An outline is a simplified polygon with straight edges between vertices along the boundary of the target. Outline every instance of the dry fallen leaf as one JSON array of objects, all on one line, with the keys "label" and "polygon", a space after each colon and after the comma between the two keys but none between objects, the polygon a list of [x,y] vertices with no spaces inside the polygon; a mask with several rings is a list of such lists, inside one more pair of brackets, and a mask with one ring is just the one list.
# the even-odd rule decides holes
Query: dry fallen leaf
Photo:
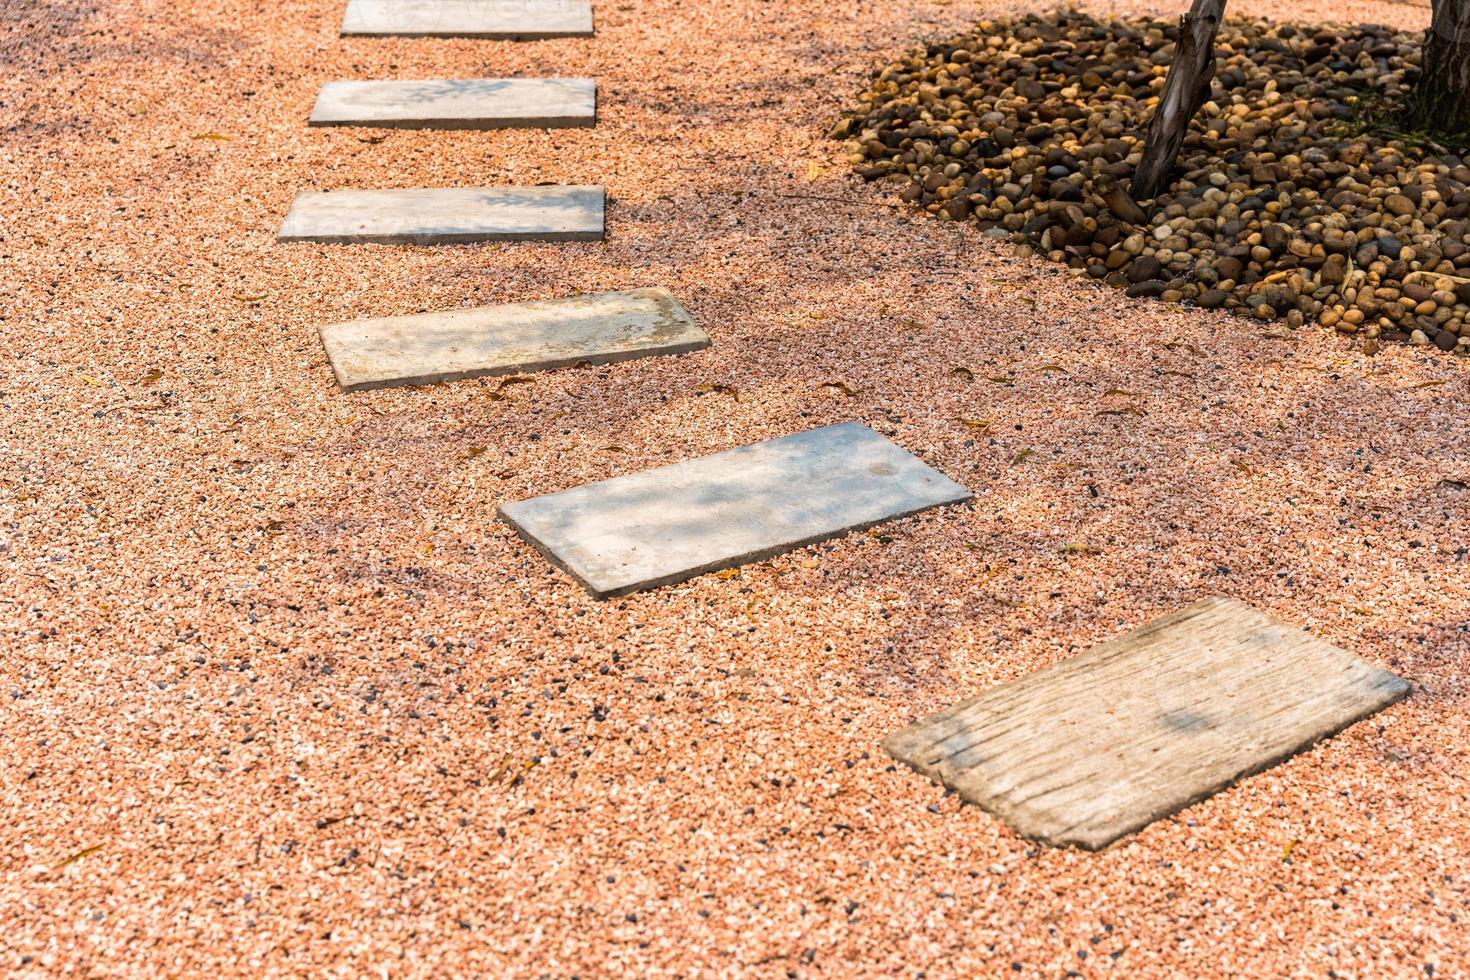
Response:
[{"label": "dry fallen leaf", "polygon": [[98,844],[84,849],[70,856],[60,863],[57,867],[62,868],[70,865],[88,856],[101,850],[105,845]]},{"label": "dry fallen leaf", "polygon": [[812,570],[820,567],[820,561],[816,558],[808,558],[800,561],[800,566],[805,569]]},{"label": "dry fallen leaf", "polygon": [[1028,448],[1020,450],[1013,458],[1012,463],[1021,463],[1035,454],[1035,450]]},{"label": "dry fallen leaf", "polygon": [[861,390],[853,388],[844,381],[838,380],[823,382],[819,387],[830,388],[835,388],[848,397],[852,397],[861,393]]},{"label": "dry fallen leaf", "polygon": [[105,383],[91,376],[83,374],[79,376],[82,381],[90,385],[98,387],[106,387]]},{"label": "dry fallen leaf", "polygon": [[705,393],[711,393],[724,394],[728,395],[738,402],[739,400],[739,394],[737,389],[730,385],[719,383],[706,383],[695,386],[697,391]]},{"label": "dry fallen leaf", "polygon": [[222,141],[230,141],[232,138],[213,132],[208,132],[204,133],[196,134],[189,137],[193,140]]},{"label": "dry fallen leaf", "polygon": [[1066,368],[1058,364],[1050,363],[1040,367],[1039,371],[1046,372],[1051,372],[1070,373]]},{"label": "dry fallen leaf", "polygon": [[732,568],[720,571],[714,574],[717,579],[728,580],[736,578],[741,575],[740,569]]},{"label": "dry fallen leaf", "polygon": [[970,428],[982,431],[988,430],[992,424],[988,420],[965,418],[962,417],[955,420]]},{"label": "dry fallen leaf", "polygon": [[529,376],[513,375],[501,379],[496,387],[486,393],[486,399],[493,401],[509,400],[509,395],[504,393],[504,389],[510,385],[534,383],[535,379]]},{"label": "dry fallen leaf", "polygon": [[806,175],[808,182],[814,182],[818,180],[824,172],[822,167],[814,161],[808,161],[807,166]]},{"label": "dry fallen leaf", "polygon": [[157,368],[153,368],[139,378],[136,384],[143,386],[148,386],[153,384],[162,378],[163,374],[162,370]]},{"label": "dry fallen leaf", "polygon": [[1249,466],[1240,460],[1232,460],[1232,465],[1241,471],[1245,476],[1249,478],[1254,476],[1253,472]]}]

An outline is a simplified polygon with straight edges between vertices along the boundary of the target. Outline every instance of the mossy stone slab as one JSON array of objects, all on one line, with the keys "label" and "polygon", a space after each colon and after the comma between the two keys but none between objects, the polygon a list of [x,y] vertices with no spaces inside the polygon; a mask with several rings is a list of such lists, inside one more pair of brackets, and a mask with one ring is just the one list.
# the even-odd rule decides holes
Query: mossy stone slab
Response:
[{"label": "mossy stone slab", "polygon": [[686,353],[708,347],[710,340],[667,289],[654,287],[565,298],[336,323],[320,328],[321,339],[340,387],[349,391],[408,385],[420,385],[481,376],[540,371],[579,363],[606,364],[640,357]]},{"label": "mossy stone slab", "polygon": [[968,499],[971,493],[866,426],[852,422],[812,430],[502,506],[499,514],[525,539],[599,598],[619,595],[681,581],[711,571],[737,566],[922,510]]}]

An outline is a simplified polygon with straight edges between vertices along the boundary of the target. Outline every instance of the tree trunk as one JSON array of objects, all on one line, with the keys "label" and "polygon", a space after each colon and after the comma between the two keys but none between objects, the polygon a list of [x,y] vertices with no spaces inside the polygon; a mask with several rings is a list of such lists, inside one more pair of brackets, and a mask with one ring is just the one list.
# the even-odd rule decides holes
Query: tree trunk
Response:
[{"label": "tree trunk", "polygon": [[1423,46],[1422,73],[1415,92],[1414,109],[1418,124],[1438,134],[1470,134],[1470,0],[1434,0],[1433,18]]},{"label": "tree trunk", "polygon": [[[1174,164],[1191,121],[1205,100],[1215,73],[1214,42],[1224,14],[1226,0],[1194,0],[1190,11],[1182,18],[1180,37],[1146,141],[1142,160],[1134,175],[1130,189],[1133,200],[1140,202],[1154,199],[1166,185],[1168,175]],[[1440,0],[1444,3],[1466,5],[1470,0]]]}]

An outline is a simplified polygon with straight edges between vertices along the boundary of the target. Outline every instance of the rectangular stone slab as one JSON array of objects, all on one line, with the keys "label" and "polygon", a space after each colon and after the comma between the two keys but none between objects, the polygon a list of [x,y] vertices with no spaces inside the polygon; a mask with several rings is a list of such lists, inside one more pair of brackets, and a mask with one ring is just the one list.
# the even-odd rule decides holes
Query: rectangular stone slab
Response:
[{"label": "rectangular stone slab", "polygon": [[887,520],[970,498],[971,493],[865,426],[856,422],[824,427],[500,507],[500,514],[520,535],[599,598],[630,593],[757,560]]},{"label": "rectangular stone slab", "polygon": [[550,128],[589,127],[595,124],[595,81],[591,79],[441,79],[418,81],[343,81],[327,83],[322,87],[309,118],[311,127],[352,126],[391,128],[482,130],[500,128]]},{"label": "rectangular stone slab", "polygon": [[685,353],[707,347],[711,341],[667,290],[659,287],[541,301],[345,322],[322,327],[319,334],[339,384],[346,391],[421,384],[490,375],[537,371],[578,363],[604,364],[652,355]]},{"label": "rectangular stone slab", "polygon": [[298,193],[277,238],[282,242],[425,244],[447,244],[510,240],[579,241],[602,240],[604,233],[604,195],[601,186],[540,186],[530,187],[367,190],[345,190]]},{"label": "rectangular stone slab", "polygon": [[1396,676],[1235,600],[1212,597],[1046,669],[999,686],[922,720],[884,740],[889,754],[1004,820],[1021,835],[1052,845],[1098,849],[1276,764],[1408,695],[1411,686]]},{"label": "rectangular stone slab", "polygon": [[429,37],[462,37],[513,40],[593,36],[593,16],[590,0],[349,0],[341,28],[341,35]]}]

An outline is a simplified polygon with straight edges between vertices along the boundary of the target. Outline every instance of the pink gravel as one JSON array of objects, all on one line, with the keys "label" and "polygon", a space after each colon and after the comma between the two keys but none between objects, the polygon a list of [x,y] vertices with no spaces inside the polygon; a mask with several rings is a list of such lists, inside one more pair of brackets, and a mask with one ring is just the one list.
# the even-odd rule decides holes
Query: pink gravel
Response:
[{"label": "pink gravel", "polygon": [[[862,89],[867,68],[906,47],[1022,5],[834,0],[601,0],[596,39],[526,43],[336,38],[342,0],[9,2],[0,34],[0,254],[6,274],[0,311],[0,728],[8,758],[0,773],[0,970],[14,975],[959,976],[1463,976],[1470,972],[1470,713],[1467,708],[1470,373],[1464,360],[1395,344],[1371,359],[1319,327],[1288,336],[1222,314],[1184,313],[1080,283],[969,228],[923,220],[853,179],[825,129]],[[1411,679],[1415,696],[1323,745],[1097,854],[1040,849],[881,755],[879,739],[919,716],[1211,593],[1247,600]],[[598,604],[492,519],[498,503],[850,418],[865,421],[978,493],[975,501],[717,577]],[[352,395],[337,392],[314,332],[322,322],[654,284],[669,285],[716,340],[705,353],[544,375],[495,396],[497,380]],[[272,238],[294,192],[305,188],[605,182],[611,198],[607,244],[449,248],[277,246]],[[596,75],[602,99],[596,130],[500,133],[309,131],[304,123],[319,84],[334,78]],[[1234,13],[1426,24],[1421,5],[1234,2]],[[1092,4],[1096,12],[1150,13],[1182,5]]]}]

